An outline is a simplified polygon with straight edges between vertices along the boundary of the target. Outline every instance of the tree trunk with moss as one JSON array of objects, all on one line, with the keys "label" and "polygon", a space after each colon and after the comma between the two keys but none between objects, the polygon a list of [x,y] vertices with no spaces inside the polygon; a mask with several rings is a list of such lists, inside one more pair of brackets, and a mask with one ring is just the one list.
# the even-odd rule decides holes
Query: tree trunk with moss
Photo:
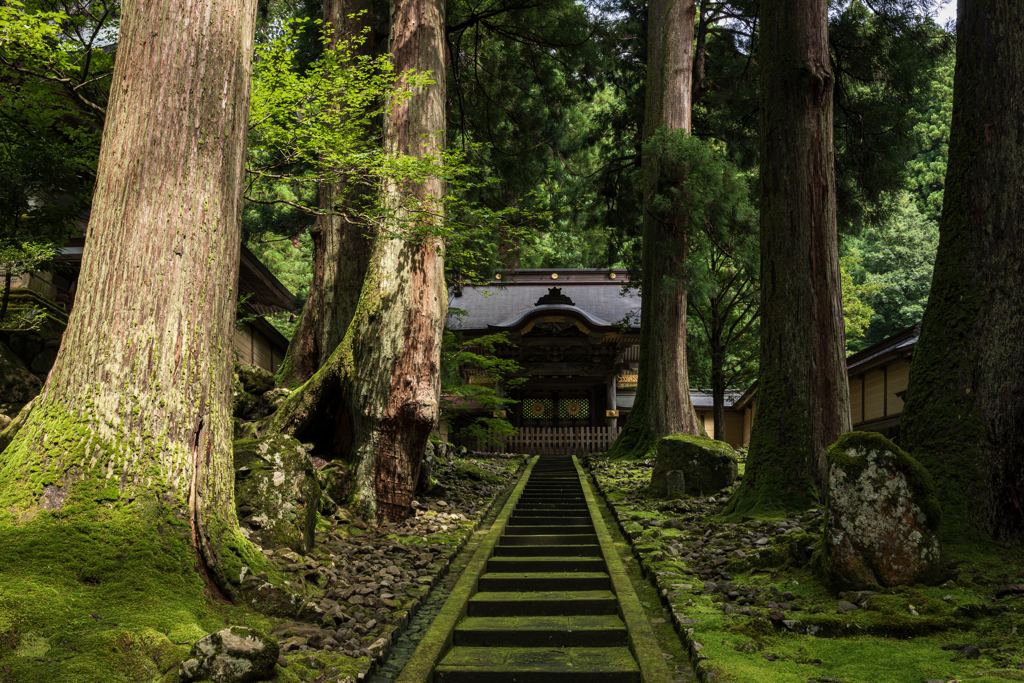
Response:
[{"label": "tree trunk with moss", "polygon": [[[408,515],[429,433],[438,423],[440,350],[447,305],[441,241],[429,236],[421,240],[384,235],[375,240],[357,308],[345,336],[326,364],[278,410],[268,427],[313,442],[324,456],[344,460],[349,474],[350,504],[369,518],[400,520]],[[390,150],[420,157],[437,154],[444,147],[443,133],[445,121],[444,0],[396,0],[392,6],[391,51],[398,71],[430,71],[438,82],[417,91],[408,102],[394,109],[385,123],[385,142]],[[386,183],[383,193],[386,209],[403,231],[416,222],[429,235],[433,229],[430,222],[439,220],[443,182],[434,176],[421,182]],[[428,214],[410,210],[411,204],[428,210]]]},{"label": "tree trunk with moss", "polygon": [[[647,455],[661,437],[675,433],[700,434],[701,430],[691,403],[686,354],[687,297],[685,281],[685,270],[688,246],[686,210],[675,209],[666,220],[651,213],[650,204],[657,189],[660,170],[658,159],[651,154],[644,154],[642,168],[644,198],[640,353],[636,397],[625,426],[609,452],[614,457]],[[689,131],[691,123],[694,23],[696,8],[694,0],[652,0],[648,7],[648,68],[644,131],[645,141],[661,129]]]},{"label": "tree trunk with moss", "polygon": [[[310,231],[313,249],[313,274],[308,297],[278,374],[278,378],[283,384],[296,385],[304,383],[328,360],[343,338],[356,310],[372,247],[373,228],[369,221],[359,219],[374,198],[374,188],[350,182],[323,183],[318,189],[320,214]],[[323,22],[333,28],[329,48],[363,33],[366,28],[370,29],[365,40],[353,53],[354,57],[372,57],[378,54],[380,40],[373,28],[385,22],[379,15],[379,2],[372,0],[323,0]]]},{"label": "tree trunk with moss", "polygon": [[1024,156],[1024,51],[1024,7],[1015,0],[961,0],[958,11],[953,113],[939,243],[929,298],[910,371],[907,399],[901,418],[901,445],[928,469],[937,483],[943,512],[942,535],[948,540],[963,540],[981,535],[1016,544],[1024,543],[1024,391],[1020,388],[1024,371],[1024,343],[1019,332],[1024,326]]},{"label": "tree trunk with moss", "polygon": [[[20,534],[45,533],[49,525],[95,530],[97,548],[122,545],[119,552],[130,553],[142,539],[161,538],[142,573],[158,566],[164,574],[205,575],[211,588],[229,589],[239,581],[239,566],[258,563],[261,556],[239,535],[233,502],[232,433],[229,405],[232,377],[230,356],[239,252],[239,228],[256,0],[224,5],[205,0],[159,3],[126,0],[86,245],[76,301],[58,358],[28,420],[4,454],[0,479],[0,505]],[[105,571],[118,572],[117,561],[109,558]]]},{"label": "tree trunk with moss", "polygon": [[850,425],[836,220],[832,111],[833,84],[828,45],[828,3],[824,0],[767,0],[762,3],[759,47],[761,110],[760,146],[761,334],[760,369],[756,410],[744,479],[725,511],[743,513],[805,508],[813,504],[826,478],[825,452]]}]

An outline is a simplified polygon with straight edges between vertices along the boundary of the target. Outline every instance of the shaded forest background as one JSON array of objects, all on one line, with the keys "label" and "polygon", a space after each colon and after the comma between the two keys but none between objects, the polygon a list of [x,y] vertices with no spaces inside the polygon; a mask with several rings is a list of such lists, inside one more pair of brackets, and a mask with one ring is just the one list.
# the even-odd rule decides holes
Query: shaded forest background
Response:
[{"label": "shaded forest background", "polygon": [[[474,223],[482,213],[501,217],[503,231],[478,230],[447,254],[448,285],[472,283],[503,269],[550,267],[629,267],[640,283],[641,171],[647,35],[645,6],[630,0],[488,0],[447,2],[447,138],[449,147],[464,156],[461,182],[449,186],[460,202],[448,211],[454,222]],[[953,43],[949,29],[934,22],[938,4],[929,0],[886,2],[831,2],[830,36],[834,74],[837,200],[848,352],[858,351],[922,319],[938,240],[952,103]],[[735,333],[715,343],[726,353],[727,388],[744,390],[757,374],[757,256],[756,175],[758,156],[757,2],[698,2],[692,132],[718,164],[716,173],[734,180],[728,188],[706,180],[707,223],[715,223],[695,241],[688,267],[690,310],[688,353],[692,387],[710,389],[714,319]],[[72,18],[45,34],[34,28],[35,48],[59,43],[64,54],[31,77],[17,54],[2,57],[18,87],[0,100],[0,114],[5,120],[2,161],[8,197],[27,198],[47,185],[69,189],[68,177],[80,179],[71,194],[87,204],[97,157],[119,17],[117,2],[93,2],[73,7],[47,0],[5,6],[4,22],[17,22],[18,12],[65,12]],[[316,173],[308,155],[285,158],[271,139],[254,133],[249,139],[249,183],[243,219],[243,240],[299,299],[305,301],[313,274],[311,230],[317,218]],[[264,0],[259,7],[257,49],[279,44],[289,58],[275,62],[272,51],[258,53],[254,78],[314,79],[325,49],[319,33],[323,3],[310,0]],[[300,316],[278,314],[271,322],[290,338]],[[69,215],[55,215],[47,237],[70,231]],[[386,27],[369,27],[368,45],[386,40]],[[4,227],[7,242],[25,241],[9,219]],[[19,215],[11,199],[2,214]],[[27,29],[14,35],[26,44]]]},{"label": "shaded forest background", "polygon": [[[478,185],[466,194],[494,210],[519,209],[523,218],[513,239],[480,240],[470,245],[466,259],[449,259],[448,284],[475,282],[500,269],[562,267],[629,267],[639,278],[641,134],[644,96],[646,16],[641,5],[625,1],[535,3],[497,0],[486,3],[449,2],[449,145],[464,151]],[[836,81],[836,156],[840,239],[848,352],[855,352],[922,320],[938,239],[952,102],[953,48],[952,35],[927,15],[937,9],[930,3],[869,6],[858,1],[835,4],[830,23]],[[758,98],[755,3],[699,2],[699,60],[692,133],[741,179],[740,196],[728,200],[746,204],[747,218],[726,228],[732,243],[704,249],[690,276],[699,283],[690,296],[689,357],[692,386],[707,390],[711,387],[708,311],[715,300],[726,300],[744,285],[756,292],[756,194]],[[310,228],[314,218],[292,207],[249,203],[243,219],[246,243],[302,301],[312,278]],[[727,388],[743,391],[758,373],[756,305],[731,312],[749,318],[728,346]],[[275,2],[263,13],[265,39],[287,18],[318,16],[320,5],[314,2]],[[288,337],[296,318],[282,313],[271,321]],[[313,59],[317,44],[310,36],[304,47]]]}]

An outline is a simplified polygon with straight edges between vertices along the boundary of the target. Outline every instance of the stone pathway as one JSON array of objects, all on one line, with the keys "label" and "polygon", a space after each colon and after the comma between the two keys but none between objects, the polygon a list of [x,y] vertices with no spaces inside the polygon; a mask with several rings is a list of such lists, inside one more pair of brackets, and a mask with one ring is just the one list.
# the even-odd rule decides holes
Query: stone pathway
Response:
[{"label": "stone pathway", "polygon": [[[489,683],[632,683],[669,681],[664,660],[623,567],[611,547],[611,540],[602,520],[595,521],[596,506],[584,487],[574,458],[553,456],[539,458],[513,506],[504,509],[497,528],[492,530],[420,648],[399,681],[428,680],[462,683],[485,680]],[[439,653],[444,656],[431,672],[431,664]]]}]

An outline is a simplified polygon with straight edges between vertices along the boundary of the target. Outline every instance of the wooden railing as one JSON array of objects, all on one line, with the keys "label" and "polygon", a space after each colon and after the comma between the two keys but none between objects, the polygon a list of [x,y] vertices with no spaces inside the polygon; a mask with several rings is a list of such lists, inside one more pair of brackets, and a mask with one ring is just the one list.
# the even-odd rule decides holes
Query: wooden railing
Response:
[{"label": "wooden railing", "polygon": [[482,446],[476,450],[495,451],[505,453],[521,453],[535,455],[549,455],[553,454],[580,455],[591,453],[604,453],[609,449],[621,430],[617,428],[599,427],[524,427],[515,434],[505,438],[502,446]]}]

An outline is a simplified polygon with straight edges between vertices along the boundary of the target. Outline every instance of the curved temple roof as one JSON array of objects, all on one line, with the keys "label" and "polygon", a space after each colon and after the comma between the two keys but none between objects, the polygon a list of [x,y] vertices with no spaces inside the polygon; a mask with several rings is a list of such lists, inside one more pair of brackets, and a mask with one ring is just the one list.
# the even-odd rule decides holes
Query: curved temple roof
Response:
[{"label": "curved temple roof", "polygon": [[[636,289],[627,290],[624,295],[622,286],[627,279],[624,271],[616,271],[585,269],[541,269],[519,271],[513,276],[481,286],[467,287],[460,292],[449,291],[449,308],[463,310],[466,315],[449,315],[448,328],[465,332],[514,329],[536,315],[565,315],[578,317],[590,325],[598,328],[629,327],[638,330],[640,323],[640,297]],[[563,295],[574,303],[538,304],[544,298],[550,300],[552,285],[557,285]],[[559,276],[557,281],[550,277],[553,273]],[[613,273],[617,276],[613,280],[609,273]]]}]

